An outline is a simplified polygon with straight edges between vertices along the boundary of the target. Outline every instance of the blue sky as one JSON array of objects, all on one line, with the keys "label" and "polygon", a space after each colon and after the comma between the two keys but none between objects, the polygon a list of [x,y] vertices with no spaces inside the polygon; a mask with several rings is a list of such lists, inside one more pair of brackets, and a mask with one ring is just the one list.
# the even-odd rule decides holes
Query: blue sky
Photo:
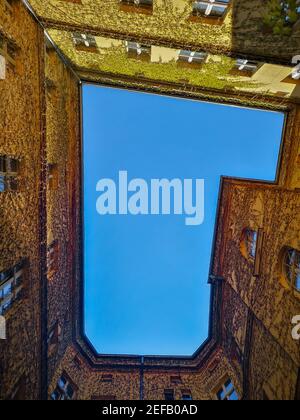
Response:
[{"label": "blue sky", "polygon": [[[207,337],[210,288],[207,284],[220,180],[221,175],[269,180],[274,180],[275,176],[284,118],[283,114],[225,106],[89,85],[83,85],[84,141],[84,266],[85,288],[85,322],[86,334],[99,353],[109,354],[164,355],[191,355]],[[185,226],[184,216],[176,215],[141,216],[99,215],[96,210],[96,201],[100,194],[96,190],[96,183],[103,178],[111,178],[117,183],[120,170],[127,170],[129,179],[142,178],[149,182],[153,178],[205,179],[205,222],[199,226]]]}]

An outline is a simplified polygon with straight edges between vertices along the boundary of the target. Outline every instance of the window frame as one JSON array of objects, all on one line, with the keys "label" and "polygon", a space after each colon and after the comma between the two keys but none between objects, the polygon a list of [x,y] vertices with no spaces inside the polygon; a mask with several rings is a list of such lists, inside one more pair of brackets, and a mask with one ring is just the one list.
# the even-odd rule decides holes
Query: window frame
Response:
[{"label": "window frame", "polygon": [[58,240],[55,240],[48,246],[47,251],[47,274],[48,280],[51,280],[58,270],[59,256],[60,249]]},{"label": "window frame", "polygon": [[258,238],[259,234],[259,229],[255,229],[250,227],[245,227],[242,231],[241,239],[240,244],[240,250],[243,256],[248,260],[255,262],[256,257],[257,253]]},{"label": "window frame", "polygon": [[[51,393],[50,398],[52,400],[75,400],[76,394],[78,388],[70,378],[65,372],[62,372],[61,376],[59,377],[57,381],[55,390]],[[70,386],[71,388],[73,393],[71,397],[68,394],[68,390]],[[54,398],[52,397],[56,394],[54,393],[58,394],[59,398]],[[61,382],[62,383],[65,382],[63,386],[61,386]]]},{"label": "window frame", "polygon": [[231,73],[240,76],[247,77],[251,77],[259,70],[260,66],[258,62],[247,59],[238,58],[236,60],[234,68]]},{"label": "window frame", "polygon": [[186,390],[181,390],[181,400],[184,401],[192,401],[193,399],[192,393],[191,390],[185,389]]},{"label": "window frame", "polygon": [[148,1],[146,0],[119,0],[120,4],[120,10],[124,12],[134,12],[143,14],[147,14],[149,15],[153,13],[154,4],[153,0],[150,0],[152,4],[144,3],[144,1]]},{"label": "window frame", "polygon": [[150,61],[151,59],[151,46],[143,44],[133,41],[125,41],[125,46],[128,58],[136,59],[144,61]]},{"label": "window frame", "polygon": [[22,294],[24,287],[25,261],[26,260],[21,260],[20,262],[11,268],[0,273],[0,315],[4,315],[13,307],[14,303],[22,297]]},{"label": "window frame", "polygon": [[16,59],[17,47],[13,41],[8,39],[4,34],[0,32],[0,55],[2,55],[5,59],[6,65],[11,66],[9,67],[15,68],[16,64]]},{"label": "window frame", "polygon": [[[231,6],[231,0],[226,1],[222,0],[194,0],[192,6],[193,10],[192,11],[192,17],[198,19],[203,19],[208,22],[211,21],[223,22]],[[224,7],[224,11],[222,15],[217,16],[219,15],[212,14],[213,10],[217,7]],[[200,5],[201,4],[206,5],[206,8],[204,13],[200,13],[200,7],[196,4]]]},{"label": "window frame", "polygon": [[[164,392],[164,400],[167,401],[174,401],[175,399],[175,393],[174,389],[165,389]],[[167,398],[167,396],[171,396],[171,398]]]},{"label": "window frame", "polygon": [[[0,193],[7,192],[14,192],[18,191],[19,187],[18,182],[18,177],[20,173],[20,160],[6,155],[0,155]],[[15,169],[12,165],[16,165]]]},{"label": "window frame", "polygon": [[76,50],[81,51],[94,53],[98,53],[99,51],[96,39],[96,37],[92,35],[86,33],[78,32],[72,32],[72,36],[73,44]]},{"label": "window frame", "polygon": [[206,62],[208,57],[208,53],[201,51],[184,50],[180,50],[178,54],[177,60],[177,64],[184,67],[193,68],[191,67],[199,68],[203,66]]},{"label": "window frame", "polygon": [[59,184],[58,177],[58,165],[55,163],[50,163],[47,165],[48,179],[48,185],[49,191],[56,191],[58,188],[58,182]]},{"label": "window frame", "polygon": [[[222,381],[222,382],[217,389],[216,394],[217,400],[222,401],[231,401],[233,400],[228,397],[230,397],[234,394],[236,394],[238,402],[241,399],[237,391],[233,381],[228,377],[229,378]],[[224,394],[224,398],[221,398],[222,391]],[[231,384],[231,388],[228,389],[228,388]]]},{"label": "window frame", "polygon": [[[297,293],[300,294],[300,278],[299,281],[299,289],[297,283],[298,274],[300,277],[300,252],[298,249],[291,247],[285,247],[283,250],[282,259],[281,257],[282,268],[282,272],[286,282],[287,282],[288,286]],[[293,263],[287,264],[287,259],[290,253],[296,253],[296,258],[298,259],[298,263]],[[291,278],[289,271],[288,273],[288,268],[292,268],[292,274],[295,278]],[[299,265],[298,268],[295,266]]]}]

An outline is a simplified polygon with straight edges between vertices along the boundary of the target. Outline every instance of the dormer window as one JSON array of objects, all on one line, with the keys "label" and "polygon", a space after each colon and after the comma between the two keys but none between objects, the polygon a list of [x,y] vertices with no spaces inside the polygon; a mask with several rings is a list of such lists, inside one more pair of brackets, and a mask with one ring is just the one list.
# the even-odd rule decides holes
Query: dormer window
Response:
[{"label": "dormer window", "polygon": [[150,46],[139,44],[141,43],[127,41],[126,44],[126,50],[129,57],[130,58],[134,58],[143,60],[147,61],[150,60],[151,56],[151,48]]},{"label": "dormer window", "polygon": [[253,61],[250,61],[246,59],[238,59],[236,62],[236,68],[239,72],[246,73],[246,74],[251,76],[252,75],[257,71],[258,67],[258,63]]},{"label": "dormer window", "polygon": [[76,32],[72,34],[74,44],[76,48],[76,49],[89,52],[98,52],[97,42],[96,41],[95,37],[88,34]]},{"label": "dormer window", "polygon": [[185,63],[189,64],[198,65],[198,66],[202,64],[206,61],[207,57],[207,53],[203,52],[198,52],[186,50],[182,50],[179,52],[178,59],[178,63]]},{"label": "dormer window", "polygon": [[225,17],[230,1],[231,0],[203,0],[199,1],[195,1],[193,4],[193,15],[195,16],[204,17],[221,18]]}]

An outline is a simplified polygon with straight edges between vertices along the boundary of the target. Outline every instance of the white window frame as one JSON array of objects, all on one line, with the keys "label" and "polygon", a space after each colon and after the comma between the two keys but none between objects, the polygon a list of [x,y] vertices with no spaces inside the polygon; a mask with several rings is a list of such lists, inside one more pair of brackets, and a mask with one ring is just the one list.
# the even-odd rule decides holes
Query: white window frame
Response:
[{"label": "white window frame", "polygon": [[151,54],[151,47],[146,46],[139,43],[130,41],[126,41],[125,44],[127,53],[134,52],[136,52],[137,56],[139,56],[143,54],[141,53]]},{"label": "white window frame", "polygon": [[94,36],[87,34],[79,32],[74,32],[73,34],[72,32],[73,41],[76,47],[83,47],[90,48],[92,49],[97,48],[97,44],[96,39]]},{"label": "white window frame", "polygon": [[237,69],[242,72],[244,72],[242,71],[254,73],[256,72],[258,68],[258,64],[247,59],[237,59],[236,64]]},{"label": "white window frame", "polygon": [[204,63],[207,57],[207,53],[203,52],[194,51],[184,50],[180,50],[180,51],[178,55],[178,61],[181,61],[191,63],[200,64]]}]

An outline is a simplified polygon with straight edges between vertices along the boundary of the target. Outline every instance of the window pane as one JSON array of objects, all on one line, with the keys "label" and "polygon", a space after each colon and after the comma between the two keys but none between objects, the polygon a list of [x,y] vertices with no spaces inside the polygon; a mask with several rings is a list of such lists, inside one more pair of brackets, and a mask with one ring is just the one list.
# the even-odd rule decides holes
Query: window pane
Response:
[{"label": "window pane", "polygon": [[218,17],[222,17],[224,14],[227,8],[226,6],[213,6],[210,14],[212,16]]},{"label": "window pane", "polygon": [[74,391],[71,385],[68,385],[67,390],[66,392],[68,397],[69,397],[71,400],[74,394]]},{"label": "window pane", "polygon": [[62,389],[64,389],[66,385],[67,382],[65,378],[63,377],[61,377],[58,382],[58,386]]},{"label": "window pane", "polygon": [[8,167],[9,165],[9,171],[12,172],[16,173],[18,172],[19,164],[18,160],[11,158],[9,158]]},{"label": "window pane", "polygon": [[218,399],[220,400],[224,400],[225,398],[225,392],[223,389],[219,391],[217,395]]},{"label": "window pane", "polygon": [[5,177],[2,175],[0,175],[0,192],[4,192],[6,190],[5,183]]},{"label": "window pane", "polygon": [[239,398],[235,390],[234,390],[230,396],[229,395],[228,400],[237,401],[239,400]]},{"label": "window pane", "polygon": [[201,15],[204,15],[207,9],[208,5],[208,4],[201,2],[196,2],[193,6],[194,12]]},{"label": "window pane", "polygon": [[295,286],[298,291],[300,291],[300,272],[298,272],[296,278]]},{"label": "window pane", "polygon": [[5,284],[2,290],[3,290],[3,293],[4,297],[5,297],[12,293],[12,284],[10,283],[6,284]]},{"label": "window pane", "polygon": [[233,389],[233,385],[231,381],[230,380],[226,382],[225,385],[226,392],[228,392]]},{"label": "window pane", "polygon": [[6,157],[4,156],[0,156],[0,172],[4,172],[2,173],[6,172]]}]

